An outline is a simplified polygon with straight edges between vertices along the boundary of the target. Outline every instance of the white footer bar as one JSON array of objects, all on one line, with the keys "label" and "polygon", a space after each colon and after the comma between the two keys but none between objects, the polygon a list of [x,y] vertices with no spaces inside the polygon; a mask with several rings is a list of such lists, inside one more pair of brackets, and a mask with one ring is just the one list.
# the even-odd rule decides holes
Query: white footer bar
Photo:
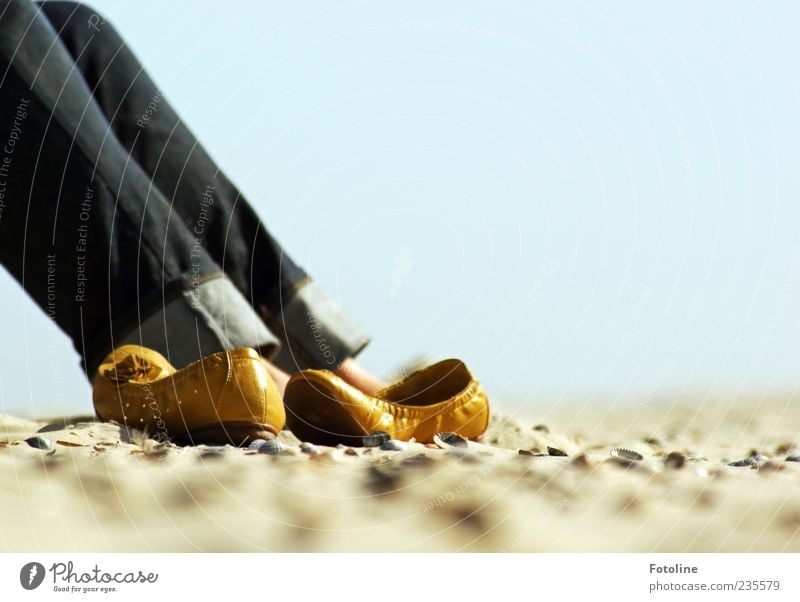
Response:
[{"label": "white footer bar", "polygon": [[586,595],[588,600],[734,600],[800,601],[800,557],[796,554],[371,554],[109,554],[12,553],[0,555],[0,589],[4,600],[72,599],[137,601],[154,596],[158,600],[198,595],[202,600],[281,599],[339,601],[370,600],[407,601],[445,594],[457,601],[498,601],[511,596],[522,601],[574,599]]}]

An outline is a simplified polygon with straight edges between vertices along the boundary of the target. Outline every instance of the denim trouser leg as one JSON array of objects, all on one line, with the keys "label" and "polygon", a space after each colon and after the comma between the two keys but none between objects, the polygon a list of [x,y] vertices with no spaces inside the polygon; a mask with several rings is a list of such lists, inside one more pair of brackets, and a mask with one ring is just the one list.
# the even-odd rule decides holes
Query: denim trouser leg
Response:
[{"label": "denim trouser leg", "polygon": [[164,352],[179,365],[203,354],[236,345],[268,347],[280,342],[283,367],[331,367],[363,348],[368,338],[284,253],[248,204],[191,135],[112,27],[84,5],[66,2],[45,3],[40,10],[28,0],[0,1],[0,142],[5,131],[10,144],[0,154],[0,260],[41,307],[71,336],[89,375],[105,353],[121,342],[141,342]]},{"label": "denim trouser leg", "polygon": [[41,8],[75,62],[118,141],[131,155],[169,201],[173,212],[194,234],[208,253],[256,307],[263,305],[271,311],[279,307],[281,295],[289,295],[307,276],[283,251],[264,226],[253,209],[210,157],[182,121],[113,26],[88,6],[73,2],[56,1],[41,3]]}]

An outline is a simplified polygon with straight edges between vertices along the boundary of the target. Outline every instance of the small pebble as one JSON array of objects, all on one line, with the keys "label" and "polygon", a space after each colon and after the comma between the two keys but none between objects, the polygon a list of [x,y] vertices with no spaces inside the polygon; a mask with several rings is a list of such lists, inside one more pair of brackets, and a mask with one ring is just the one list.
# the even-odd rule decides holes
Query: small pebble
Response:
[{"label": "small pebble", "polygon": [[306,442],[302,442],[300,445],[300,450],[304,453],[315,456],[322,454],[322,451],[316,446],[310,443]]},{"label": "small pebble", "polygon": [[345,448],[343,453],[346,455],[353,456],[357,456],[359,455],[357,451],[350,447],[346,447],[348,448]]},{"label": "small pebble", "polygon": [[553,456],[563,457],[567,457],[568,455],[567,453],[559,449],[554,447],[548,446],[547,449],[548,455]]},{"label": "small pebble", "polygon": [[208,460],[221,459],[226,455],[224,451],[220,450],[210,449],[202,452],[198,457],[203,460]]},{"label": "small pebble", "polygon": [[403,451],[407,449],[408,445],[407,443],[399,440],[390,439],[381,444],[380,449],[388,451]]},{"label": "small pebble", "polygon": [[309,460],[315,462],[329,464],[338,462],[340,457],[341,457],[341,453],[328,451],[320,451],[320,453],[311,454]]},{"label": "small pebble", "polygon": [[452,458],[464,463],[473,464],[481,463],[482,461],[480,456],[470,450],[462,448],[451,447],[450,449],[445,451],[445,456]]},{"label": "small pebble", "polygon": [[398,471],[376,466],[370,466],[368,469],[366,483],[368,488],[375,494],[384,494],[396,492],[400,487],[401,481],[401,477]]},{"label": "small pebble", "polygon": [[400,463],[404,466],[415,468],[423,468],[428,467],[435,463],[434,460],[423,453],[422,453],[406,458]]},{"label": "small pebble", "polygon": [[685,465],[687,458],[685,455],[679,452],[670,452],[664,460],[664,464],[669,468],[676,469],[681,469]]},{"label": "small pebble", "polygon": [[661,447],[662,445],[661,441],[658,438],[654,437],[647,437],[643,439],[644,443],[658,447]]},{"label": "small pebble", "polygon": [[757,461],[752,458],[744,458],[746,459],[734,461],[727,464],[728,466],[737,467],[751,467],[757,465]]},{"label": "small pebble", "polygon": [[550,433],[549,428],[547,425],[543,424],[538,424],[531,427],[535,431],[546,433]]},{"label": "small pebble", "polygon": [[615,448],[610,451],[610,455],[613,457],[622,458],[633,461],[639,461],[643,460],[643,456],[637,452],[628,449],[622,448]]},{"label": "small pebble", "polygon": [[455,447],[466,448],[468,447],[468,443],[467,439],[456,433],[450,432],[445,432],[434,435],[434,441],[440,448]]},{"label": "small pebble", "polygon": [[51,440],[47,438],[39,436],[35,436],[24,440],[28,445],[34,448],[48,451],[53,449],[53,444]]},{"label": "small pebble", "polygon": [[276,439],[263,441],[261,445],[257,449],[258,453],[263,454],[278,454],[282,453],[285,449],[284,444],[280,441]]},{"label": "small pebble", "polygon": [[75,442],[67,440],[56,440],[56,444],[57,444],[68,447],[88,447],[88,445]]},{"label": "small pebble", "polygon": [[785,458],[785,461],[790,462],[800,462],[800,455],[793,455]]},{"label": "small pebble", "polygon": [[523,449],[519,449],[517,454],[524,456],[533,456],[536,454],[530,450]]},{"label": "small pebble", "polygon": [[[147,460],[162,460],[168,456],[169,456],[170,452],[168,448],[162,448],[156,447],[150,450],[143,450],[144,456]],[[220,454],[225,452],[220,451],[213,451],[211,452],[207,452],[205,453]]]},{"label": "small pebble", "polygon": [[386,432],[382,431],[377,431],[362,437],[362,447],[379,447],[391,439],[390,435]]},{"label": "small pebble", "polygon": [[578,468],[587,468],[590,464],[588,459],[585,454],[581,454],[572,460],[572,465]]},{"label": "small pebble", "polygon": [[612,456],[605,461],[611,464],[622,468],[633,469],[638,469],[641,465],[636,461],[626,458],[622,456]]}]

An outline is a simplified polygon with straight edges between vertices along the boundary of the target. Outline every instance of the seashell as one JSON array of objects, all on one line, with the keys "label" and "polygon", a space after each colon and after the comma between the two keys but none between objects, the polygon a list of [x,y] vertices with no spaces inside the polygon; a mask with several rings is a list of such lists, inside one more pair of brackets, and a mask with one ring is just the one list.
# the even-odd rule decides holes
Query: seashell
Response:
[{"label": "seashell", "polygon": [[300,450],[304,453],[314,456],[322,454],[322,450],[321,450],[316,446],[310,443],[306,442],[302,442],[300,445]]},{"label": "seashell", "polygon": [[392,438],[389,433],[382,431],[377,431],[362,437],[362,447],[379,447]]},{"label": "seashell", "polygon": [[670,452],[663,461],[666,467],[674,469],[680,469],[685,465],[687,458],[685,455],[679,452]]},{"label": "seashell", "polygon": [[53,444],[51,440],[47,438],[39,436],[35,436],[27,439],[25,441],[28,445],[34,448],[48,451],[53,449]]},{"label": "seashell", "polygon": [[264,441],[257,449],[259,454],[278,454],[282,453],[285,449],[284,444],[280,441],[276,439]]},{"label": "seashell", "polygon": [[728,466],[735,467],[751,467],[757,465],[757,461],[752,458],[744,458],[746,459],[734,461],[727,464]]},{"label": "seashell", "polygon": [[468,440],[457,433],[449,432],[434,434],[434,441],[438,447],[444,449],[449,447],[468,448]]},{"label": "seashell", "polygon": [[547,449],[548,455],[553,456],[563,457],[567,457],[568,455],[567,453],[559,449],[554,447],[548,446]]},{"label": "seashell", "polygon": [[261,446],[262,445],[267,442],[265,439],[256,439],[252,441],[251,441],[247,447],[250,450],[258,450]]},{"label": "seashell", "polygon": [[393,439],[390,439],[381,444],[380,449],[388,451],[403,451],[408,449],[408,444],[402,441]]},{"label": "seashell", "polygon": [[522,456],[535,456],[534,452],[530,450],[522,449],[518,449],[518,454]]},{"label": "seashell", "polygon": [[793,455],[785,458],[785,461],[790,462],[800,462],[800,455]]},{"label": "seashell", "polygon": [[638,462],[644,459],[642,455],[635,451],[623,448],[614,448],[610,450],[610,456],[618,458],[622,458],[626,460],[634,461]]}]

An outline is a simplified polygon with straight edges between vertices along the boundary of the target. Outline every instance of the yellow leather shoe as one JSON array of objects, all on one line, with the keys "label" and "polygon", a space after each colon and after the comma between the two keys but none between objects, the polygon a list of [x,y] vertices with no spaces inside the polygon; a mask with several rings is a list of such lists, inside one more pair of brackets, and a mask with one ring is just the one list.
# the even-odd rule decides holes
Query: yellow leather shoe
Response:
[{"label": "yellow leather shoe", "polygon": [[487,397],[481,385],[459,359],[443,360],[413,374],[397,383],[382,390],[369,397],[328,370],[307,370],[291,376],[285,391],[284,402],[288,411],[288,428],[301,440],[323,444],[343,443],[356,446],[361,445],[361,437],[377,431],[385,431],[393,438],[403,440],[413,438],[422,443],[432,442],[435,434],[442,432],[455,432],[467,438],[478,438],[488,426],[489,412]]},{"label": "yellow leather shoe", "polygon": [[124,345],[111,352],[99,367],[94,381],[93,400],[97,415],[104,420],[114,420],[134,428],[145,430],[154,438],[182,443],[213,443],[241,445],[256,439],[271,439],[284,427],[285,412],[280,393],[257,352],[248,347],[208,355],[177,371],[159,352],[136,345]]}]

